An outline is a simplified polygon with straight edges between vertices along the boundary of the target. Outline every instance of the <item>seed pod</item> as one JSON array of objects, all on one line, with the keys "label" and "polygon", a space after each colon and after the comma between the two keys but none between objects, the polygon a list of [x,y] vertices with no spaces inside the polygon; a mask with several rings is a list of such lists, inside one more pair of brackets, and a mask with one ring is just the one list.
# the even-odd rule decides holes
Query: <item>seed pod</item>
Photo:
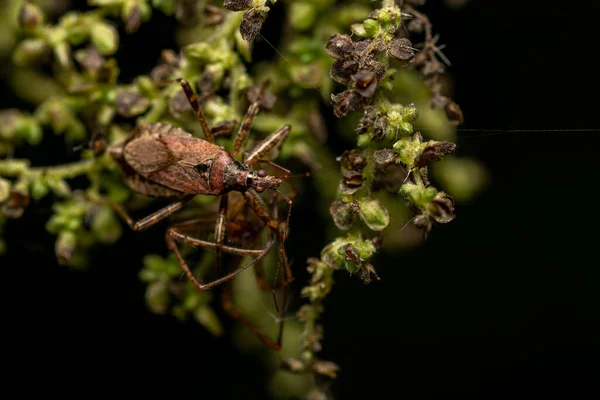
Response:
[{"label": "seed pod", "polygon": [[350,229],[356,218],[356,203],[346,203],[340,199],[334,201],[331,205],[329,210],[335,224],[339,229],[344,231]]},{"label": "seed pod", "polygon": [[360,215],[364,223],[372,230],[377,231],[381,231],[389,225],[390,219],[388,210],[376,199],[365,198],[360,200]]},{"label": "seed pod", "polygon": [[384,168],[392,164],[396,163],[398,158],[398,154],[394,150],[390,149],[381,149],[374,152],[373,158],[375,163],[378,168]]},{"label": "seed pod", "polygon": [[354,149],[349,151],[345,150],[340,159],[341,164],[343,168],[347,170],[362,171],[366,165],[367,161],[365,157],[360,150]]},{"label": "seed pod", "polygon": [[25,208],[29,205],[29,198],[28,194],[13,187],[8,198],[2,206],[1,210],[5,217],[15,219],[21,217],[24,212]]},{"label": "seed pod", "polygon": [[124,117],[129,118],[139,115],[143,113],[148,109],[150,105],[150,101],[146,98],[138,93],[122,91],[123,92],[119,92],[116,98],[116,110],[118,114]]},{"label": "seed pod", "polygon": [[334,114],[338,117],[342,117],[346,115],[350,111],[352,111],[364,104],[364,98],[357,93],[353,90],[346,90],[336,95],[332,95],[332,101],[334,105]]},{"label": "seed pod", "polygon": [[74,56],[77,62],[86,70],[93,73],[98,72],[102,67],[106,60],[98,50],[98,49],[93,46],[89,46],[82,50],[77,51]]},{"label": "seed pod", "polygon": [[332,65],[330,72],[330,77],[335,81],[342,84],[348,84],[350,81],[350,74],[345,70],[344,65],[346,61],[341,59],[337,59]]},{"label": "seed pod", "polygon": [[244,13],[242,21],[240,25],[240,32],[243,39],[249,42],[253,41],[259,33],[265,20],[265,15],[261,12],[256,9],[252,8]]},{"label": "seed pod", "polygon": [[359,271],[359,277],[363,282],[365,284],[370,284],[372,281],[371,275],[375,276],[376,280],[380,280],[380,278],[376,272],[373,265],[371,264],[365,264]]},{"label": "seed pod", "polygon": [[389,45],[388,50],[389,54],[401,62],[403,66],[409,65],[414,56],[414,52],[412,49],[412,44],[409,39],[403,38],[396,38],[391,41]]},{"label": "seed pod", "polygon": [[169,100],[169,110],[174,116],[178,116],[184,113],[192,110],[186,95],[184,91],[180,89]]},{"label": "seed pod", "polygon": [[354,194],[362,188],[364,179],[361,172],[353,171],[346,171],[343,173],[343,177],[340,183],[340,191],[342,194],[349,195]]},{"label": "seed pod", "polygon": [[425,145],[415,157],[414,162],[414,167],[421,168],[426,166],[433,162],[441,160],[444,156],[451,153],[455,150],[456,146],[454,143],[445,141],[440,142],[436,141],[428,141]]},{"label": "seed pod", "polygon": [[450,100],[445,107],[446,114],[449,120],[452,125],[461,125],[464,121],[463,113],[459,105],[453,101]]},{"label": "seed pod", "polygon": [[252,0],[224,0],[223,7],[231,11],[243,11],[249,9],[252,5]]},{"label": "seed pod", "polygon": [[156,86],[161,87],[166,86],[170,83],[169,80],[170,76],[177,70],[174,66],[166,64],[160,64],[152,69],[150,73],[150,77],[152,81]]},{"label": "seed pod", "polygon": [[451,221],[455,218],[454,202],[451,196],[443,192],[439,192],[430,203],[430,212],[435,221],[439,223],[447,223]]},{"label": "seed pod", "polygon": [[385,115],[378,115],[376,119],[375,119],[373,132],[371,136],[371,140],[382,140],[385,136],[389,126],[389,118]]},{"label": "seed pod", "polygon": [[55,243],[55,253],[57,257],[59,264],[64,265],[68,264],[72,257],[76,249],[77,241],[77,237],[75,233],[70,231],[64,231],[59,234]]},{"label": "seed pod", "polygon": [[125,17],[125,29],[126,33],[133,33],[137,31],[141,24],[142,20],[142,15],[140,7],[135,4],[127,13]]},{"label": "seed pod", "polygon": [[356,82],[356,92],[362,96],[366,98],[372,98],[377,88],[377,80],[374,72],[366,70],[362,70],[357,73],[351,76],[352,80]]},{"label": "seed pod", "polygon": [[293,358],[285,358],[281,360],[280,365],[282,369],[295,373],[299,373],[304,371],[306,367],[305,363],[297,359]]},{"label": "seed pod", "polygon": [[325,49],[328,55],[335,59],[343,59],[349,57],[351,53],[354,49],[352,39],[348,35],[342,34],[336,34],[328,38]]}]

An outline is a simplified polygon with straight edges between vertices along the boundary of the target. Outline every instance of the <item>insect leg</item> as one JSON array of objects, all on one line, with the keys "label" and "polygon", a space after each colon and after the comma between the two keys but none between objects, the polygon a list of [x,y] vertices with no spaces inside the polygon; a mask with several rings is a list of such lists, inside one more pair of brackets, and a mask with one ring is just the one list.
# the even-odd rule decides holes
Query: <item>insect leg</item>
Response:
[{"label": "insect leg", "polygon": [[219,211],[215,228],[216,255],[217,276],[220,275],[221,263],[221,255],[223,243],[225,238],[226,230],[226,218],[228,202],[228,195],[226,194],[221,196],[219,207]]},{"label": "insect leg", "polygon": [[284,125],[255,146],[244,160],[248,165],[253,166],[263,159],[269,152],[272,149],[278,144],[283,142],[289,134],[291,129],[291,125]]},{"label": "insect leg", "polygon": [[176,212],[180,210],[187,202],[193,198],[193,196],[185,196],[180,200],[170,204],[143,218],[137,221],[134,221],[124,208],[120,204],[115,201],[108,201],[111,205],[134,231],[142,231],[152,226]]},{"label": "insect leg", "polygon": [[[279,242],[280,263],[282,264],[282,281],[284,286],[286,286],[293,281],[293,277],[287,258],[284,246],[286,235],[279,227],[278,221],[272,217],[266,205],[260,196],[252,189],[251,189],[243,193],[246,200],[254,210],[256,214],[278,238]],[[286,199],[291,208],[291,200],[278,191],[276,191]]]},{"label": "insect leg", "polygon": [[203,284],[195,278],[189,266],[183,257],[177,243],[178,242],[189,244],[196,247],[202,247],[214,249],[218,247],[216,243],[197,239],[183,232],[186,230],[193,229],[193,224],[187,222],[184,229],[180,224],[167,229],[166,240],[168,248],[175,253],[179,263],[187,276],[198,290],[205,290],[231,279],[241,272],[254,264],[264,258],[274,244],[275,239],[273,235],[270,235],[269,241],[264,249],[257,250],[247,249],[223,245],[220,246],[222,251],[235,255],[246,256],[256,256],[256,257],[237,269],[211,282]]},{"label": "insect leg", "polygon": [[196,116],[201,125],[204,134],[207,141],[212,143],[213,139],[212,135],[205,118],[201,110],[195,94],[193,90],[187,81],[183,79],[178,79],[178,81],[181,85]]},{"label": "insect leg", "polygon": [[240,126],[234,142],[234,146],[231,153],[233,157],[237,158],[241,151],[244,143],[248,136],[254,119],[256,116],[260,108],[260,102],[265,91],[266,90],[267,82],[264,82],[261,86],[259,93],[257,97],[254,102],[250,105],[242,122]]}]

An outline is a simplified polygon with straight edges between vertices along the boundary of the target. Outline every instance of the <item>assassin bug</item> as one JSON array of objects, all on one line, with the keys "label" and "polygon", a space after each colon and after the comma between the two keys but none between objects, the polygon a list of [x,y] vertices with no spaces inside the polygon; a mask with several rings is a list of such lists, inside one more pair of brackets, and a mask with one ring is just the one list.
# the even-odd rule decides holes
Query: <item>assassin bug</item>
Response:
[{"label": "assassin bug", "polygon": [[[197,194],[221,196],[214,230],[215,242],[194,238],[188,233],[195,227],[206,222],[190,221],[172,226],[167,230],[166,239],[168,247],[176,256],[185,274],[199,290],[205,290],[221,283],[229,281],[239,273],[262,259],[271,249],[276,238],[279,242],[279,262],[281,270],[282,301],[285,305],[285,286],[293,280],[284,246],[293,201],[277,189],[290,175],[290,171],[264,159],[275,146],[281,144],[289,134],[291,126],[285,125],[271,134],[245,154],[243,161],[238,160],[250,131],[253,121],[259,110],[262,97],[266,89],[266,84],[262,85],[258,94],[249,107],[236,135],[231,152],[215,144],[210,130],[193,91],[187,81],[178,79],[201,126],[206,140],[197,138],[177,127],[160,123],[143,125],[133,130],[124,142],[108,147],[109,153],[118,163],[123,173],[126,184],[134,191],[150,197],[176,197],[177,201],[135,222],[119,204],[112,203],[116,210],[133,230],[140,231],[148,228],[178,211]],[[258,250],[226,245],[228,194],[233,191],[240,192],[248,205],[271,233],[267,245]],[[201,283],[195,277],[180,251],[178,243],[182,243],[216,250],[218,266],[222,251],[237,256],[254,256],[252,260],[219,278],[207,283]],[[277,217],[272,215],[259,193],[271,188],[289,204],[285,228],[281,228]],[[280,350],[285,309],[281,306],[278,339],[273,341],[253,329],[261,339],[276,350]],[[272,176],[262,169],[255,171],[255,167],[261,162],[266,162],[283,172],[284,176]]]}]

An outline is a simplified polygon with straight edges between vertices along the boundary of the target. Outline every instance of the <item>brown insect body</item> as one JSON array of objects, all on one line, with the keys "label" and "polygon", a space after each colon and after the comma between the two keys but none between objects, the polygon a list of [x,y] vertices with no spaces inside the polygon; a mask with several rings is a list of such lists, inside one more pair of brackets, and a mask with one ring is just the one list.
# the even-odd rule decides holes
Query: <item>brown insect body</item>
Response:
[{"label": "brown insect body", "polygon": [[276,177],[252,173],[245,164],[238,161],[225,149],[208,141],[194,137],[189,133],[179,128],[164,124],[145,124],[135,129],[125,142],[109,148],[110,154],[119,164],[124,173],[128,186],[134,191],[153,197],[165,197],[200,194],[217,196],[232,191],[244,192],[251,187],[259,191],[280,185],[282,180]]}]

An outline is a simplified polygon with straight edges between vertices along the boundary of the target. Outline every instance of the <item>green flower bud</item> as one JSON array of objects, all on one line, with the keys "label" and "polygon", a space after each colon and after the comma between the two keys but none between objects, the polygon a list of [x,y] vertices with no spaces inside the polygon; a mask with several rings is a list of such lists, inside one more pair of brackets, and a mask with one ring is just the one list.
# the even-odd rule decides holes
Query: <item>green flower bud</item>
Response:
[{"label": "green flower bud", "polygon": [[121,225],[113,210],[110,206],[105,205],[99,208],[96,214],[92,224],[91,230],[94,235],[101,243],[108,244],[114,243],[121,237],[122,231]]},{"label": "green flower bud", "polygon": [[44,39],[38,38],[33,39],[26,39],[20,42],[15,49],[12,56],[12,59],[15,65],[20,66],[26,66],[39,63],[41,60],[49,55],[50,49]]},{"label": "green flower bud", "polygon": [[310,3],[300,1],[296,1],[291,4],[290,14],[290,22],[293,28],[301,31],[309,29],[313,25],[316,18],[316,9],[315,5]]},{"label": "green flower bud", "polygon": [[434,199],[438,192],[434,187],[424,187],[424,186],[411,183],[406,183],[401,187],[400,192],[409,202],[415,206],[420,209],[426,209],[427,205]]},{"label": "green flower bud", "polygon": [[21,27],[26,30],[32,31],[36,29],[42,25],[44,21],[44,17],[43,13],[41,9],[38,5],[32,3],[26,2],[21,7],[19,14],[19,23]]},{"label": "green flower bud", "polygon": [[54,56],[59,65],[63,68],[67,69],[72,66],[71,59],[71,49],[68,43],[64,42],[60,42],[53,47]]},{"label": "green flower bud", "polygon": [[393,150],[398,154],[398,161],[404,164],[409,168],[412,168],[414,164],[414,160],[418,153],[419,152],[421,143],[414,140],[414,138],[404,137],[399,140],[395,142],[393,146]]},{"label": "green flower bud", "polygon": [[351,30],[353,33],[354,34],[361,37],[366,37],[367,35],[367,33],[365,29],[363,24],[359,23],[356,23],[351,25]]},{"label": "green flower bud", "polygon": [[6,201],[9,197],[11,189],[12,183],[9,181],[0,177],[0,203]]},{"label": "green flower bud", "polygon": [[387,227],[390,221],[389,211],[376,199],[364,198],[359,201],[359,213],[362,220],[371,230],[380,231]]},{"label": "green flower bud", "polygon": [[380,26],[378,21],[371,19],[366,19],[363,23],[363,27],[365,31],[367,37],[374,37],[378,34],[380,30]]},{"label": "green flower bud", "polygon": [[115,53],[118,47],[118,34],[115,28],[111,25],[105,22],[97,22],[92,25],[90,33],[92,42],[97,49],[104,55],[111,55]]},{"label": "green flower bud", "polygon": [[42,127],[40,125],[36,120],[28,116],[24,116],[17,121],[15,128],[15,133],[27,142],[32,145],[36,145],[40,143],[42,139],[43,135]]},{"label": "green flower bud", "polygon": [[48,194],[50,190],[46,183],[41,179],[35,179],[31,184],[30,191],[31,189],[31,196],[35,201],[39,200],[44,197]]},{"label": "green flower bud", "polygon": [[170,300],[170,299],[166,282],[158,281],[159,282],[154,282],[149,285],[146,290],[145,297],[147,305],[152,312],[158,314],[163,314],[167,312]]},{"label": "green flower bud", "polygon": [[205,306],[200,307],[195,311],[194,316],[196,320],[212,334],[215,336],[221,336],[224,331],[223,327],[215,312],[209,306],[205,305]]},{"label": "green flower bud", "polygon": [[418,117],[418,111],[414,104],[409,104],[402,109],[402,119],[406,122],[411,122],[415,121]]},{"label": "green flower bud", "polygon": [[77,241],[77,237],[75,233],[68,231],[64,231],[59,234],[55,244],[55,252],[58,259],[59,264],[64,265],[68,264],[72,257],[76,249]]}]

